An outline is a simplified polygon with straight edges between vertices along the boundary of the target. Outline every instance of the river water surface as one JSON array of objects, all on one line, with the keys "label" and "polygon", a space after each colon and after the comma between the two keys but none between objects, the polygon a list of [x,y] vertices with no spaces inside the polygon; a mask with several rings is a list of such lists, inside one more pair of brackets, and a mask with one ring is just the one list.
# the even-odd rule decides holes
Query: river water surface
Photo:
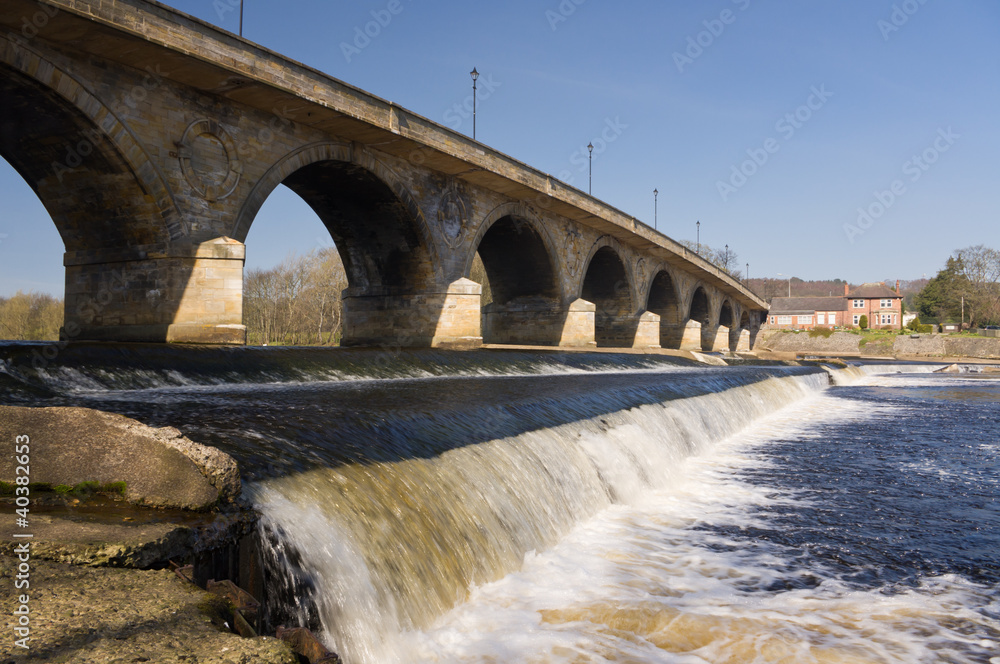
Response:
[{"label": "river water surface", "polygon": [[0,358],[0,398],[6,404],[79,405],[119,412],[155,426],[175,425],[194,440],[219,446],[239,459],[256,507],[271,571],[271,611],[275,619],[311,626],[348,662],[769,662],[1000,662],[1000,379],[997,374],[934,374],[919,364],[839,370],[795,367],[702,367],[663,357],[572,354],[305,351],[133,350],[98,346],[31,363],[30,346],[8,346]]}]

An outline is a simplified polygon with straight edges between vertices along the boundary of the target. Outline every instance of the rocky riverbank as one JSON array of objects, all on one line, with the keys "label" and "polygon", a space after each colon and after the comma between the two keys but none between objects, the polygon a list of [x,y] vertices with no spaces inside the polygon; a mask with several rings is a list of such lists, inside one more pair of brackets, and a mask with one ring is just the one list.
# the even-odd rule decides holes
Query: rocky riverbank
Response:
[{"label": "rocky riverbank", "polygon": [[[21,538],[13,538],[9,532],[0,540],[0,625],[0,664],[47,662],[106,664],[122,662],[154,662],[194,664],[293,664],[300,661],[284,642],[273,637],[244,638],[232,632],[235,617],[229,602],[165,568],[171,562],[211,561],[218,551],[231,550],[254,526],[254,515],[237,505],[241,488],[238,466],[229,455],[186,439],[174,428],[155,429],[121,416],[83,408],[29,408],[0,406],[0,438],[12,448],[0,456],[0,506]],[[21,522],[14,524],[18,486],[31,491]],[[31,484],[18,484],[18,477],[27,477]],[[205,569],[200,576],[214,575],[215,569]],[[21,449],[14,455],[15,440]]]}]

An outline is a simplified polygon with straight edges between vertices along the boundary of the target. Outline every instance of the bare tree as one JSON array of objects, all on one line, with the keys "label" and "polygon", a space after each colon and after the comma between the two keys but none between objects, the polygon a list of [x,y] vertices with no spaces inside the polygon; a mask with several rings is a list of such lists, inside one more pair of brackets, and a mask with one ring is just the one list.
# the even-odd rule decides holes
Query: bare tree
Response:
[{"label": "bare tree", "polygon": [[19,291],[9,298],[0,298],[0,338],[15,340],[58,340],[60,327],[63,323],[63,301],[48,294]]},{"label": "bare tree", "polygon": [[269,270],[251,270],[246,277],[244,287],[244,320],[247,327],[248,344],[333,344],[339,342],[342,326],[342,292],[347,284],[346,274],[340,257],[335,248],[323,248],[302,256],[290,255],[279,265]]},{"label": "bare tree", "polygon": [[993,323],[1000,322],[1000,251],[980,244],[955,251],[954,256],[960,264],[960,274],[967,279],[969,292],[961,294],[965,297],[965,308],[969,316],[970,326],[975,327],[977,323]]}]

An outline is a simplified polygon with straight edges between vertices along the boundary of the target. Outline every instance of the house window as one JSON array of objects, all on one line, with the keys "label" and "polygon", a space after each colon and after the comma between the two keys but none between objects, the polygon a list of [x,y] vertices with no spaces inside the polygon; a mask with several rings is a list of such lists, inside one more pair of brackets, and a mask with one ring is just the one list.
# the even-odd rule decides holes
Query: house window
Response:
[{"label": "house window", "polygon": [[894,304],[893,299],[882,299],[880,302],[880,308],[887,309],[893,308]]},{"label": "house window", "polygon": [[881,314],[881,325],[895,325],[895,314]]},{"label": "house window", "polygon": [[777,325],[790,325],[792,322],[792,316],[777,316]]},{"label": "house window", "polygon": [[855,326],[859,325],[860,317],[860,315],[854,313],[853,318],[853,323]]},{"label": "house window", "polygon": [[817,324],[820,325],[825,325],[825,313],[817,313]]},{"label": "house window", "polygon": [[858,309],[863,309],[865,305],[863,299],[856,299],[854,300],[853,301],[853,308]]},{"label": "house window", "polygon": [[813,321],[813,315],[809,315],[807,316],[797,316],[797,320],[798,324],[803,325],[811,325]]}]

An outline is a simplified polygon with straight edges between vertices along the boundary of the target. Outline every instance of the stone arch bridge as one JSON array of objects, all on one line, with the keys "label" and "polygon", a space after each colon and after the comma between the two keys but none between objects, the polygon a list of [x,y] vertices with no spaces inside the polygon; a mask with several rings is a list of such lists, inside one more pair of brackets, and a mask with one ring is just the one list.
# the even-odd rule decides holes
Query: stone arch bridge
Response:
[{"label": "stone arch bridge", "polygon": [[[0,154],[22,175],[50,213],[65,244],[66,300],[64,336],[69,339],[243,344],[242,297],[245,238],[261,205],[280,183],[290,187],[318,213],[343,257],[349,284],[343,296],[345,345],[472,346],[482,343],[731,349],[749,342],[763,320],[766,304],[723,271],[629,216],[541,172],[418,115],[165,6],[144,0],[0,0]],[[484,261],[493,301],[483,303],[481,286],[468,278],[475,254]]]}]

